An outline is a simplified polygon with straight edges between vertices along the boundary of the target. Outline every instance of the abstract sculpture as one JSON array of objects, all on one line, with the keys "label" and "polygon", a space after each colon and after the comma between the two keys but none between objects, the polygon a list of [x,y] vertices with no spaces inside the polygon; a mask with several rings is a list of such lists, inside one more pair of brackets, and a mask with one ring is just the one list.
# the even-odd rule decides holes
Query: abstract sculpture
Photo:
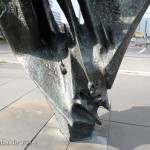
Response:
[{"label": "abstract sculpture", "polygon": [[137,26],[149,5],[150,4],[150,0],[78,0],[84,20],[85,24],[80,24],[74,12],[71,0],[57,0],[69,23],[70,29],[65,26],[62,33],[53,16],[48,0],[3,0],[5,8],[0,18],[0,26],[13,51],[19,60],[31,77],[49,99],[53,107],[59,122],[61,130],[70,141],[75,141],[89,138],[91,136],[95,123],[100,125],[101,123],[98,118],[97,111],[98,107],[102,106],[110,111],[110,107],[107,96],[107,89],[111,88],[119,67],[132,36]]}]

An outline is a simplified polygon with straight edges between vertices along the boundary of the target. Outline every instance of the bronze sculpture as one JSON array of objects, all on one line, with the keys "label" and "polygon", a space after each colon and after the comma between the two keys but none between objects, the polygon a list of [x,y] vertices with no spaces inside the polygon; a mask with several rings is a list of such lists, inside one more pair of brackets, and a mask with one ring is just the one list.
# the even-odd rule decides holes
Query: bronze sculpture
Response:
[{"label": "bronze sculpture", "polygon": [[107,96],[107,89],[111,88],[124,55],[130,40],[139,22],[150,3],[150,0],[78,0],[85,23],[84,24],[80,24],[74,12],[72,5],[71,0],[57,0],[69,23],[70,29],[65,26],[65,31],[62,33],[53,16],[48,0],[2,0],[2,1],[6,8],[0,18],[0,26],[12,49],[24,67],[31,77],[49,99],[57,116],[62,131],[67,138],[71,141],[75,141],[89,138],[91,136],[95,123],[101,125],[97,115],[97,110],[99,106],[102,106],[110,111],[110,105]]}]

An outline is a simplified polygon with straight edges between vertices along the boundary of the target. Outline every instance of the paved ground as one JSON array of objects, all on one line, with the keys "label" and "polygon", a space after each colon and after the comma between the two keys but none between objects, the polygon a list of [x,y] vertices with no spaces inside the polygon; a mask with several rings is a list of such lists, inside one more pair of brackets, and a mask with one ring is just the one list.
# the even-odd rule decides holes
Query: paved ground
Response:
[{"label": "paved ground", "polygon": [[[53,112],[47,103],[45,98],[34,83],[33,83],[12,54],[7,45],[2,45],[0,48],[0,150],[72,150],[150,150],[150,95],[150,60],[148,54],[145,56],[139,53],[137,57],[133,57],[137,54],[126,55],[120,69],[112,90],[109,91],[109,96],[112,106],[111,112],[100,108],[98,112],[100,118],[103,124],[102,127],[96,126],[93,135],[93,139],[91,140],[84,141],[73,143],[68,142],[59,130],[59,127],[57,121]],[[139,49],[133,51],[138,53]],[[132,48],[128,50],[132,53]],[[4,50],[7,49],[7,52]]]}]

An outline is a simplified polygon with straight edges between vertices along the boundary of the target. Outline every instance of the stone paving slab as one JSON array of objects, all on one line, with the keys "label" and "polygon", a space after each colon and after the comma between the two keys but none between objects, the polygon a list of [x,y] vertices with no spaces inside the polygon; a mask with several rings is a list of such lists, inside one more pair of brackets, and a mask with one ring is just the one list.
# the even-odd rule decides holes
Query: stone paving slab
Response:
[{"label": "stone paving slab", "polygon": [[31,79],[23,68],[20,64],[3,63],[0,63],[0,80],[3,80],[4,78],[15,79],[27,79],[31,80]]},{"label": "stone paving slab", "polygon": [[[150,118],[148,114],[150,114],[150,78],[148,77],[131,76],[125,75],[119,75],[117,78],[112,90],[110,94],[111,96],[109,97],[113,97],[112,104],[111,117],[111,121],[133,124],[146,126],[150,126]],[[103,116],[104,117],[106,114]]]},{"label": "stone paving slab", "polygon": [[43,112],[44,110],[44,112],[47,111],[47,112],[51,111],[51,109],[46,100],[46,98],[42,93],[39,88],[34,89],[32,92],[29,93],[25,96],[20,99],[18,99],[20,100],[16,102],[11,105],[10,106],[10,107],[19,108],[25,109],[28,110],[32,110],[30,111],[34,110]]},{"label": "stone paving slab", "polygon": [[37,147],[49,150],[66,150],[69,143],[68,141],[60,131],[59,129],[53,128],[44,127],[43,129],[36,138],[35,140],[37,143],[38,144],[34,147]]},{"label": "stone paving slab", "polygon": [[[48,121],[53,115],[53,113],[51,109],[47,104],[45,96],[43,96],[39,90],[40,89],[35,89],[30,93],[25,96],[18,101],[14,103],[0,112],[0,139],[5,139],[6,142],[16,140],[14,141],[20,142],[19,144],[11,145],[9,144],[8,146],[4,145],[0,145],[0,150],[24,150],[28,143],[27,142],[31,141],[36,135],[45,125]],[[24,142],[22,145],[20,141]],[[35,146],[35,143],[31,144]]]},{"label": "stone paving slab", "polygon": [[137,126],[133,125],[117,123],[111,122],[111,124],[109,134],[108,146],[108,150],[150,150],[150,128],[148,127]]},{"label": "stone paving slab", "polygon": [[25,95],[31,91],[35,88],[36,88],[36,86],[32,81],[28,80],[24,80],[20,79],[21,80],[17,79],[19,80],[15,80],[6,84],[2,86],[0,86],[0,105],[5,106],[6,106],[12,103],[18,99]]},{"label": "stone paving slab", "polygon": [[[111,100],[113,96],[112,109],[120,106],[120,102],[125,106],[133,105],[136,106],[146,105],[150,105],[150,100],[149,102],[150,96],[150,77],[137,76],[123,75],[118,75],[112,89],[109,93],[111,98]],[[114,105],[115,100],[117,102],[119,102]],[[116,94],[117,92],[118,94]],[[118,92],[119,90],[119,93]]]},{"label": "stone paving slab", "polygon": [[[50,118],[52,115],[52,113],[50,112],[41,112],[32,110],[28,110],[12,108],[8,108],[0,112],[0,138],[3,139],[20,141],[21,140],[26,140],[31,141],[40,130]],[[24,149],[26,146],[27,145],[24,145]],[[10,147],[12,147],[11,145]]]}]

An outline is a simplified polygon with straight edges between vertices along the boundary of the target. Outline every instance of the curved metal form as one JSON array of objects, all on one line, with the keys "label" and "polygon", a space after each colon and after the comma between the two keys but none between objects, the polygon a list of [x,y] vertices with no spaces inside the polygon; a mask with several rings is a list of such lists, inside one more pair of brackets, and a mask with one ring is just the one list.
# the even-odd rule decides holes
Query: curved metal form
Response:
[{"label": "curved metal form", "polygon": [[78,0],[85,23],[84,24],[80,24],[75,14],[71,0],[57,0],[69,23],[70,28],[64,26],[64,32],[61,32],[59,27],[56,22],[52,13],[48,0],[2,0],[6,8],[0,18],[0,26],[10,45],[13,51],[21,63],[34,81],[48,98],[55,111],[60,124],[61,130],[70,141],[75,141],[90,138],[91,135],[94,128],[95,123],[102,125],[98,118],[97,111],[98,107],[102,106],[110,111],[110,106],[107,95],[107,89],[111,88],[117,73],[119,67],[131,38],[134,33],[137,26],[149,5],[150,1],[148,0]]}]

